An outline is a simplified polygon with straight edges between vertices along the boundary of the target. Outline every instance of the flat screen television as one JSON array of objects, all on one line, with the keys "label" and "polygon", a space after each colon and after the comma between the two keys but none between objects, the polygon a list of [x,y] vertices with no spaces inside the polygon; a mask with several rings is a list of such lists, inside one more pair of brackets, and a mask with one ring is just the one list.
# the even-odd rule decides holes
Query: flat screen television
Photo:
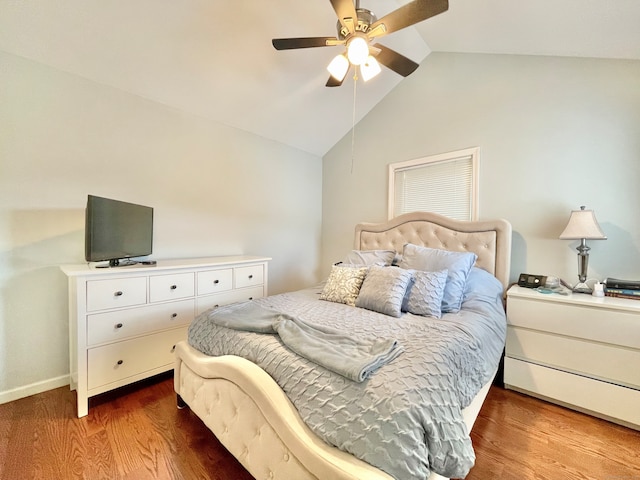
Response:
[{"label": "flat screen television", "polygon": [[96,196],[88,195],[86,210],[85,227],[85,259],[89,262],[109,261],[109,266],[129,265],[136,262],[129,261],[121,262],[121,260],[148,255],[152,253],[153,230],[153,208],[146,206]]}]

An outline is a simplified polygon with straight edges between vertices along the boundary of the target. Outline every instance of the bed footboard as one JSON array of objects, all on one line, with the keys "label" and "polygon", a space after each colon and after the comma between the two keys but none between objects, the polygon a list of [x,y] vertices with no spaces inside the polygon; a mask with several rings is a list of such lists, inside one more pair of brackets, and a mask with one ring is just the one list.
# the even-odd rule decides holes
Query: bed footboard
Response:
[{"label": "bed footboard", "polygon": [[[189,407],[203,422],[229,451],[257,479],[279,479],[314,480],[330,478],[334,480],[394,480],[388,474],[322,441],[308,429],[285,394],[267,373],[251,362],[236,356],[209,357],[193,349],[185,342],[179,342],[176,347],[176,364],[174,374],[174,387],[178,401]],[[464,411],[466,422],[470,429],[492,382],[488,382],[473,404]],[[449,480],[433,472],[427,480]]]},{"label": "bed footboard", "polygon": [[348,454],[328,445],[316,437],[301,420],[291,402],[268,374],[251,362],[236,356],[209,357],[193,349],[185,342],[179,342],[176,347],[176,364],[174,376],[174,388],[178,395],[255,478],[295,479],[378,480],[392,480],[391,476]]}]

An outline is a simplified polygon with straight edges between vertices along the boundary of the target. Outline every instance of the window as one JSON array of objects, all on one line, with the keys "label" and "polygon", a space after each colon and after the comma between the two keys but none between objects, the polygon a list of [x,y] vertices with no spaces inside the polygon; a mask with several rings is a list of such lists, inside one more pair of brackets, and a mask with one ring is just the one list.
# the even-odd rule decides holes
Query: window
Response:
[{"label": "window", "polygon": [[477,220],[478,204],[479,148],[471,148],[453,152],[425,157],[420,159],[389,164],[389,208],[388,215],[390,219],[404,213],[415,211],[427,211],[437,213],[458,220]]}]

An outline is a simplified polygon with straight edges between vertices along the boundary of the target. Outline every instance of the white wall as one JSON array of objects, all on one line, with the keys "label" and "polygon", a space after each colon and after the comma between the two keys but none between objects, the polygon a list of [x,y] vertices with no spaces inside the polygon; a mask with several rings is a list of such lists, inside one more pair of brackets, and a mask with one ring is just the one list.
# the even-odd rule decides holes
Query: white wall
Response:
[{"label": "white wall", "polygon": [[577,241],[558,240],[572,210],[584,205],[593,209],[609,240],[587,242],[591,247],[589,277],[640,278],[640,61],[632,61],[522,56],[432,53],[422,65],[355,127],[354,173],[350,172],[352,157],[350,134],[324,156],[322,265],[325,276],[331,263],[342,258],[352,246],[353,228],[356,223],[385,221],[387,213],[387,164],[475,146],[481,147],[480,219],[505,218],[511,222],[514,229],[511,276],[514,281],[520,272],[560,276],[573,284],[577,281]]},{"label": "white wall", "polygon": [[0,51],[0,363],[0,401],[66,382],[68,363],[66,284],[57,265],[83,261],[84,206],[88,192],[155,207],[155,258],[245,253],[273,256],[270,271],[270,294],[311,285],[351,248],[354,224],[361,221],[384,221],[387,214],[387,163],[475,146],[481,147],[480,218],[506,217],[514,227],[512,279],[521,271],[557,275],[576,282],[576,242],[557,240],[571,209],[583,204],[594,209],[609,240],[591,243],[590,276],[640,278],[640,134],[640,62],[607,60],[464,54],[431,54],[419,68],[357,125],[353,160],[349,134],[321,160],[298,150]]},{"label": "white wall", "polygon": [[154,258],[211,256],[243,253],[274,257],[270,265],[270,294],[307,286],[317,281],[321,218],[321,159],[266,139],[161,105],[131,94],[78,77],[17,56],[0,53],[0,402],[66,383],[69,371],[66,281],[58,266],[63,263],[83,263],[84,207],[89,193],[155,207]]}]

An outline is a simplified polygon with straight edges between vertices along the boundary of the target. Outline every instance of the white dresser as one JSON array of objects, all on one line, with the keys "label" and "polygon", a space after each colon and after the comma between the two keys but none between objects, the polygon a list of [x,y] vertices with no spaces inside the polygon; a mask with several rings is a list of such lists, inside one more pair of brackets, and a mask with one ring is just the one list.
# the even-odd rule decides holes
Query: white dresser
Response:
[{"label": "white dresser", "polygon": [[507,292],[507,313],[508,321],[504,375],[505,387],[526,393],[640,430],[640,300],[605,297],[598,298],[583,294],[564,296],[557,294],[543,294],[531,289],[514,286]]},{"label": "white dresser", "polygon": [[78,418],[87,415],[90,397],[174,368],[174,345],[180,340],[186,339],[188,326],[196,315],[214,306],[267,296],[268,266],[269,257],[231,256],[192,259],[160,260],[153,266],[140,265],[112,268],[98,268],[86,264],[60,266],[68,278],[71,388],[77,391]]}]

